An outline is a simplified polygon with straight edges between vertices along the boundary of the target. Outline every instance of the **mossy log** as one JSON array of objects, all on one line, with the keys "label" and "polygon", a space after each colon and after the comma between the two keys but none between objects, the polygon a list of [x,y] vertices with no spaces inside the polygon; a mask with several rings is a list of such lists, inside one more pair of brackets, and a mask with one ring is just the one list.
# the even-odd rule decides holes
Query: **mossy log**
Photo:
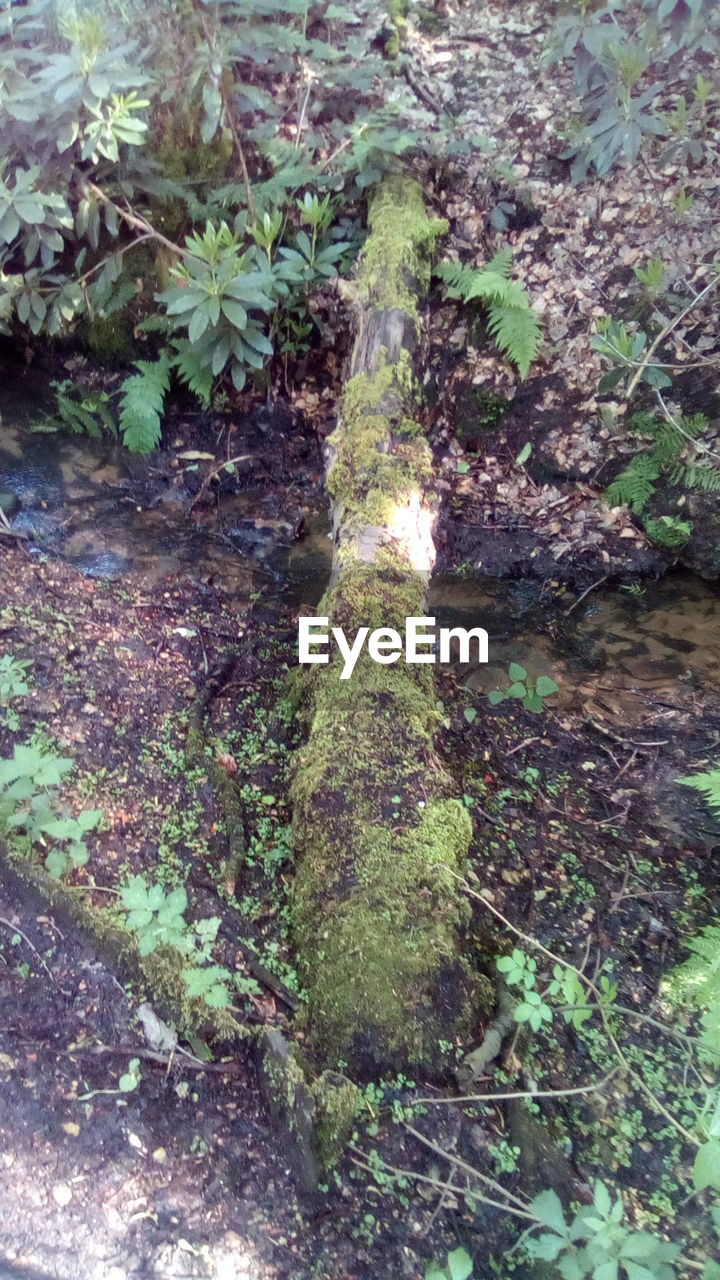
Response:
[{"label": "mossy log", "polygon": [[[308,668],[306,705],[309,739],[299,751],[293,789],[296,874],[292,907],[300,973],[307,997],[304,1015],[304,1046],[311,1061],[326,1068],[343,1061],[361,1075],[409,1068],[436,1076],[443,1071],[443,1051],[472,1025],[476,986],[461,950],[464,909],[452,871],[463,870],[471,836],[471,821],[432,745],[439,718],[433,665],[376,664],[363,652],[350,679],[342,680],[338,663]],[[428,288],[433,245],[446,224],[429,218],[417,183],[395,176],[379,185],[370,205],[370,228],[355,287],[356,339],[337,428],[328,440],[327,484],[333,503],[334,553],[331,584],[317,612],[352,638],[359,626],[396,628],[403,635],[407,616],[424,616],[428,581],[434,562],[433,533],[437,512],[430,447],[418,419],[418,386],[415,375],[421,336],[420,304]]]}]

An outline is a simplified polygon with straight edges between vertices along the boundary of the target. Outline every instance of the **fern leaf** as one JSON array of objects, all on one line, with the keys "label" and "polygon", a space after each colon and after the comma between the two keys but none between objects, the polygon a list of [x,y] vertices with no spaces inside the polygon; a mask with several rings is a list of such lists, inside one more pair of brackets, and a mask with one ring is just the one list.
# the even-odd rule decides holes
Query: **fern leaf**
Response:
[{"label": "fern leaf", "polygon": [[640,514],[655,491],[655,483],[659,478],[661,469],[652,454],[639,454],[630,462],[629,466],[616,477],[606,489],[605,498],[610,506],[628,505],[635,514]]},{"label": "fern leaf", "polygon": [[448,296],[455,298],[465,297],[465,293],[472,283],[474,277],[477,273],[473,267],[457,262],[439,264],[435,269],[435,274],[445,283]]},{"label": "fern leaf", "polygon": [[720,468],[706,464],[690,464],[686,466],[679,463],[669,471],[668,476],[671,483],[690,489],[695,489],[705,492],[720,492]]},{"label": "fern leaf", "polygon": [[688,940],[687,946],[691,953],[690,957],[673,972],[672,979],[672,989],[674,998],[690,1004],[696,1008],[707,1009],[720,1002],[720,925],[712,925],[706,927],[697,935]]},{"label": "fern leaf", "polygon": [[148,453],[158,445],[161,434],[161,417],[170,377],[170,362],[165,354],[154,363],[142,361],[136,362],[137,373],[126,378],[121,388],[120,426],[126,447],[133,452]]},{"label": "fern leaf", "polygon": [[530,367],[537,355],[540,343],[541,331],[539,320],[529,306],[523,309],[515,305],[506,305],[500,302],[493,302],[489,309],[488,328],[493,336],[498,347],[517,366],[522,378],[526,377]]},{"label": "fern leaf", "polygon": [[486,272],[498,274],[505,278],[509,278],[512,266],[512,250],[506,247],[497,252],[483,269]]},{"label": "fern leaf", "polygon": [[487,302],[488,304],[501,303],[508,306],[527,307],[527,299],[521,286],[514,284],[498,273],[485,270],[474,272],[472,281],[463,294],[464,301],[468,302],[477,299]]},{"label": "fern leaf", "polygon": [[202,362],[190,343],[180,340],[173,343],[176,353],[172,363],[179,378],[192,392],[198,399],[204,408],[208,408],[210,404],[213,384],[213,374],[211,366]]},{"label": "fern leaf", "polygon": [[679,783],[693,788],[701,792],[710,808],[720,811],[720,768],[703,773],[697,773],[684,778],[676,779]]}]

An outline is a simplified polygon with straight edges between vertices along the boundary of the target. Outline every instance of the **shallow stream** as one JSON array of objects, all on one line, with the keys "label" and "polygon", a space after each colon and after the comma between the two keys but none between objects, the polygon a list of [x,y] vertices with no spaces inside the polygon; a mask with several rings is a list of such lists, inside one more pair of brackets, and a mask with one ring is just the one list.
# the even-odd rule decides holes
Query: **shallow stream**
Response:
[{"label": "shallow stream", "polygon": [[[301,539],[291,535],[292,520],[267,519],[267,500],[272,481],[221,497],[211,510],[190,510],[191,498],[159,481],[155,498],[137,501],[137,479],[149,465],[127,454],[113,441],[34,431],[52,409],[52,395],[46,385],[21,375],[14,381],[6,378],[0,394],[0,500],[10,507],[14,527],[27,535],[29,553],[58,555],[88,576],[118,578],[148,591],[169,576],[210,583],[225,589],[236,612],[244,612],[257,591],[301,608],[316,605],[327,581],[331,552],[323,509],[307,510]],[[720,690],[720,593],[713,585],[684,573],[622,587],[600,585],[582,598],[547,583],[487,579],[464,575],[438,575],[432,582],[429,606],[439,625],[483,626],[489,634],[489,664],[465,668],[461,673],[472,697],[507,685],[507,664],[518,661],[532,675],[551,674],[560,686],[556,704],[616,726],[639,723],[649,702],[686,707],[694,689]],[[272,496],[281,513],[292,505],[276,487]],[[150,464],[159,474],[168,461]]]}]

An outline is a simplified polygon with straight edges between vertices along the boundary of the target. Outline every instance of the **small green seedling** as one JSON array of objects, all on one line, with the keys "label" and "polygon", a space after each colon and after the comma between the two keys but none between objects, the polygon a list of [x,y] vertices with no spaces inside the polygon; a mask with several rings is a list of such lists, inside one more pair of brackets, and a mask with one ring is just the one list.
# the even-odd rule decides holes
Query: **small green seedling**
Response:
[{"label": "small green seedling", "polygon": [[542,675],[535,680],[529,677],[526,669],[516,663],[510,663],[508,670],[508,675],[510,683],[506,690],[493,690],[488,693],[488,698],[493,707],[508,698],[514,698],[522,700],[522,704],[526,709],[535,713],[541,713],[544,708],[544,699],[558,692],[558,686],[550,677]]},{"label": "small green seedling", "polygon": [[19,728],[20,721],[15,711],[8,705],[11,699],[27,695],[29,691],[25,677],[28,670],[33,664],[31,660],[20,660],[9,654],[5,654],[0,659],[0,715],[8,729],[15,731]]},{"label": "small green seedling", "polygon": [[458,1248],[447,1253],[447,1262],[444,1267],[435,1262],[431,1262],[425,1271],[425,1280],[472,1280],[473,1264],[469,1254],[464,1248]]},{"label": "small green seedling", "polygon": [[521,998],[513,1011],[513,1017],[516,1022],[528,1022],[534,1031],[539,1031],[543,1023],[552,1021],[552,1011],[536,988],[537,978],[537,965],[535,960],[516,948],[509,956],[500,956],[496,961],[497,970],[504,974],[506,983],[510,986],[518,986],[521,990]]},{"label": "small green seedling", "polygon": [[89,856],[85,836],[98,825],[102,817],[102,810],[83,811],[74,818],[60,803],[57,793],[63,777],[73,766],[72,759],[59,757],[27,744],[14,746],[13,758],[0,760],[0,832],[7,834],[13,831],[22,832],[32,843],[48,849],[48,836],[53,843],[45,859],[46,870],[55,878],[61,877],[68,869],[85,865]]}]

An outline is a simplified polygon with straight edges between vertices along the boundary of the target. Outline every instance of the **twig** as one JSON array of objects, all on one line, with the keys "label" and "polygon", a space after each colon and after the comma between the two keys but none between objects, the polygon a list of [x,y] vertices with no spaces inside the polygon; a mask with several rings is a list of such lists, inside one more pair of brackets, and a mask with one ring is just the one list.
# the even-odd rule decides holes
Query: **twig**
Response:
[{"label": "twig", "polygon": [[709,283],[673,320],[667,323],[651,344],[644,356],[640,365],[636,370],[628,386],[625,396],[626,404],[630,401],[636,388],[656,351],[669,335],[719,283],[720,275],[716,275]]},{"label": "twig", "polygon": [[216,467],[206,475],[197,494],[195,496],[187,509],[188,513],[199,503],[204,496],[213,480],[217,478],[222,472],[229,469],[236,464],[253,458],[257,455],[251,454],[244,454],[228,459]]},{"label": "twig", "polygon": [[25,540],[28,535],[13,529],[8,520],[4,511],[0,506],[0,534],[20,540]]},{"label": "twig", "polygon": [[526,739],[505,753],[505,759],[526,747],[534,743],[542,741],[541,736],[535,736]]},{"label": "twig", "polygon": [[495,1194],[501,1194],[507,1197],[508,1203],[504,1206],[507,1211],[536,1222],[534,1215],[528,1212],[525,1206],[525,1202],[495,1180],[482,1173],[456,1155],[445,1150],[438,1144],[428,1138],[408,1122],[403,1122],[403,1128],[437,1155],[447,1160],[459,1169],[489,1186]]},{"label": "twig", "polygon": [[427,1105],[435,1105],[463,1103],[491,1102],[518,1099],[557,1098],[584,1094],[601,1091],[618,1072],[620,1067],[615,1067],[600,1080],[590,1085],[580,1086],[562,1090],[515,1091],[500,1093],[439,1097],[422,1097],[415,1100],[418,1104]]},{"label": "twig", "polygon": [[46,971],[52,982],[55,982],[55,978],[47,964],[25,932],[20,927],[3,917],[0,917],[0,924],[12,931],[20,935],[34,954],[39,962]]},{"label": "twig", "polygon": [[121,1055],[131,1058],[140,1058],[167,1066],[171,1063],[178,1053],[182,1054],[183,1060],[187,1060],[188,1068],[196,1071],[223,1072],[228,1074],[238,1068],[239,1064],[233,1059],[223,1062],[216,1063],[204,1062],[178,1046],[169,1054],[133,1046],[114,1046],[102,1044],[97,1044],[92,1046],[69,1049],[60,1052],[72,1057],[79,1055],[92,1056],[100,1056],[104,1054]]},{"label": "twig", "polygon": [[446,1187],[442,1188],[437,1204],[434,1209],[426,1226],[420,1233],[420,1238],[423,1239],[427,1237],[439,1215],[449,1202],[451,1192],[455,1182],[455,1169],[452,1168],[448,1177],[448,1183]]},{"label": "twig", "polygon": [[408,84],[420,101],[430,110],[439,117],[445,114],[444,110],[427,89],[420,82],[410,64],[406,62],[403,67],[403,74]]},{"label": "twig", "polygon": [[155,239],[166,247],[175,255],[182,257],[189,256],[188,251],[166,237],[143,218],[119,205],[109,197],[92,181],[85,179],[83,190],[93,195],[100,203],[111,206],[115,209],[119,217],[128,225],[135,229],[142,231],[146,237]]},{"label": "twig", "polygon": [[649,1099],[654,1107],[691,1145],[698,1147],[702,1145],[701,1140],[683,1126],[661,1102],[639,1074],[628,1061],[612,1030],[602,1000],[602,996],[595,983],[568,961],[552,952],[536,939],[522,931],[498,910],[487,898],[471,889],[466,879],[447,865],[447,870],[452,877],[460,882],[468,895],[481,903],[497,918],[519,938],[545,955],[554,963],[559,964],[571,971],[586,988],[591,991],[596,998],[597,1008],[602,1020],[605,1033],[619,1061],[628,1075]]},{"label": "twig", "polygon": [[703,456],[710,457],[720,462],[720,455],[715,452],[687,432],[671,412],[665,402],[659,389],[655,387],[655,395],[666,421],[682,436],[693,445],[697,453]]},{"label": "twig", "polygon": [[119,247],[100,261],[90,268],[77,279],[76,283],[81,286],[94,274],[101,270],[112,258],[121,257],[127,252],[131,250],[146,240],[154,238],[155,234],[154,230],[148,230],[129,243]]},{"label": "twig", "polygon": [[608,580],[609,575],[606,574],[600,579],[585,589],[569,608],[564,611],[564,616],[568,616],[582,601],[588,594]]},{"label": "twig", "polygon": [[640,742],[622,737],[607,728],[590,716],[588,716],[587,721],[592,727],[614,741],[624,745],[629,745],[636,748],[648,749],[664,745],[668,745],[669,740],[660,740],[652,742]]}]

